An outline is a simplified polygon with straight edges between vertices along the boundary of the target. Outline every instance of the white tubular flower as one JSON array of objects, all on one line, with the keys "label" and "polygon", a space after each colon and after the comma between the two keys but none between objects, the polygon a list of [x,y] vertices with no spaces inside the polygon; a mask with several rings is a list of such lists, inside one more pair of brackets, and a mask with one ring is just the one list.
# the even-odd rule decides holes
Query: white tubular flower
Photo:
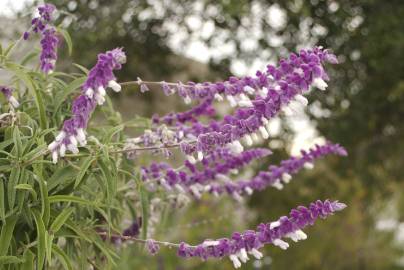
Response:
[{"label": "white tubular flower", "polygon": [[19,103],[15,97],[14,96],[10,96],[8,100],[9,102],[12,106],[12,107],[16,108],[19,107],[20,104]]},{"label": "white tubular flower", "polygon": [[248,195],[252,195],[253,193],[253,189],[249,188],[251,187],[247,187],[244,189],[245,191]]},{"label": "white tubular flower", "polygon": [[220,244],[220,243],[219,241],[211,240],[205,240],[203,243],[204,246],[216,246]]},{"label": "white tubular flower", "polygon": [[249,94],[252,95],[255,93],[255,89],[247,85],[246,86],[245,85],[243,89],[244,91],[245,92]]},{"label": "white tubular flower", "polygon": [[98,105],[102,105],[105,101],[105,97],[97,93],[95,96],[95,98],[97,102]]},{"label": "white tubular flower", "polygon": [[55,165],[57,163],[58,159],[58,152],[57,151],[53,151],[52,154],[52,161]]},{"label": "white tubular flower", "polygon": [[78,150],[77,145],[75,145],[71,143],[67,146],[67,149],[73,153],[74,154],[78,154],[79,152],[79,148]]},{"label": "white tubular flower", "polygon": [[197,161],[193,155],[187,155],[187,160],[192,164],[196,164],[197,162]]},{"label": "white tubular flower", "polygon": [[75,146],[77,146],[78,143],[77,140],[75,136],[71,135],[69,138],[69,139],[72,145],[73,144]]},{"label": "white tubular flower", "polygon": [[236,267],[236,269],[241,267],[241,263],[236,255],[233,254],[229,256],[229,258],[233,263],[235,269]]},{"label": "white tubular flower", "polygon": [[296,101],[303,105],[303,106],[307,106],[308,105],[308,101],[307,98],[306,98],[302,95],[299,94],[295,96]]},{"label": "white tubular flower", "polygon": [[249,258],[245,249],[243,247],[237,254],[237,255],[242,262],[245,263],[249,260]]},{"label": "white tubular flower", "polygon": [[284,186],[283,185],[278,179],[277,181],[276,181],[271,185],[274,187],[279,190],[282,190]]},{"label": "white tubular flower", "polygon": [[79,143],[81,146],[85,146],[87,142],[86,141],[86,136],[84,131],[81,127],[80,129],[77,129],[77,133],[76,138]]},{"label": "white tubular flower", "polygon": [[271,230],[275,228],[280,226],[281,225],[280,221],[274,221],[276,222],[271,222],[270,224],[270,228]]},{"label": "white tubular flower", "polygon": [[198,161],[202,161],[204,156],[202,152],[200,151],[198,151],[197,154]]},{"label": "white tubular flower", "polygon": [[238,105],[241,107],[252,107],[253,105],[250,99],[244,94],[240,94],[240,98],[238,102]]},{"label": "white tubular flower", "polygon": [[214,96],[214,98],[218,101],[223,101],[223,97],[219,94],[217,92]]},{"label": "white tubular flower", "polygon": [[92,99],[94,94],[94,90],[92,88],[88,88],[85,92],[85,95],[91,99]]},{"label": "white tubular flower", "polygon": [[101,86],[99,87],[98,88],[98,92],[101,96],[105,96],[106,94],[105,88]]},{"label": "white tubular flower", "polygon": [[177,184],[176,183],[175,188],[181,193],[185,193],[185,191],[183,187],[181,185]]},{"label": "white tubular flower", "polygon": [[55,140],[58,142],[62,141],[65,137],[66,135],[67,134],[63,131],[62,131],[56,136]]},{"label": "white tubular flower", "polygon": [[63,144],[60,145],[59,152],[60,157],[64,157],[65,156],[66,148],[65,144],[61,143]]},{"label": "white tubular flower", "polygon": [[314,167],[313,163],[309,162],[305,162],[303,166],[305,167],[303,168],[309,169],[313,169]]},{"label": "white tubular flower", "polygon": [[244,137],[244,140],[247,145],[248,146],[252,146],[253,142],[253,141],[250,135],[248,134],[247,133]]},{"label": "white tubular flower", "polygon": [[325,91],[328,86],[328,85],[322,78],[318,77],[314,79],[312,85],[313,83],[313,86],[319,89]]},{"label": "white tubular flower", "polygon": [[192,101],[190,97],[188,96],[187,95],[184,99],[184,103],[186,104],[190,104]]},{"label": "white tubular flower", "polygon": [[233,96],[229,95],[226,96],[226,97],[229,102],[231,107],[235,107],[237,106],[237,102],[235,98]]},{"label": "white tubular flower", "polygon": [[251,136],[254,142],[258,142],[259,140],[259,138],[257,134],[256,133],[252,133]]},{"label": "white tubular flower", "polygon": [[112,80],[108,82],[108,87],[112,88],[114,90],[112,91],[119,92],[121,91],[121,85],[119,85],[116,81]]},{"label": "white tubular flower", "polygon": [[248,253],[252,255],[257,259],[259,260],[260,259],[263,257],[263,254],[259,251],[257,249],[253,248],[254,249],[251,249]]},{"label": "white tubular flower", "polygon": [[53,141],[52,143],[48,145],[48,149],[49,151],[53,151],[57,148],[58,144],[56,141]]},{"label": "white tubular flower", "polygon": [[268,139],[269,138],[269,134],[265,127],[263,126],[262,125],[259,129],[260,132],[262,137],[265,139]]},{"label": "white tubular flower", "polygon": [[274,245],[279,247],[284,250],[286,250],[289,246],[290,245],[286,242],[280,239],[275,239],[273,242]]},{"label": "white tubular flower", "polygon": [[284,183],[289,183],[292,178],[292,177],[291,175],[287,173],[283,173],[282,175],[282,179]]}]

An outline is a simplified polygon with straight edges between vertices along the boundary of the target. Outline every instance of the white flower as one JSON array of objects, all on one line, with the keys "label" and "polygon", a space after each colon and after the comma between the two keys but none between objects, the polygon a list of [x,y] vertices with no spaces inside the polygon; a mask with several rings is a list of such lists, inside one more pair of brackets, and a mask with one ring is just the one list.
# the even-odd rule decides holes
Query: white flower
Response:
[{"label": "white flower", "polygon": [[237,106],[237,102],[233,96],[229,95],[226,96],[226,97],[229,102],[231,107],[235,107]]},{"label": "white flower", "polygon": [[307,98],[306,98],[302,95],[299,94],[295,96],[296,101],[303,105],[303,106],[307,106],[308,105],[308,101]]},{"label": "white flower", "polygon": [[214,96],[214,98],[218,101],[223,101],[223,97],[219,94],[217,92]]},{"label": "white flower", "polygon": [[247,133],[244,137],[245,143],[249,146],[251,146],[253,143],[253,141],[250,135],[248,134]]},{"label": "white flower", "polygon": [[313,163],[309,162],[305,162],[303,166],[305,167],[303,168],[309,169],[313,169],[314,167]]},{"label": "white flower", "polygon": [[286,242],[280,239],[275,239],[273,242],[274,245],[279,247],[284,250],[286,250],[289,246],[290,245]]},{"label": "white flower", "polygon": [[292,178],[292,177],[291,175],[287,173],[283,173],[282,175],[282,179],[284,183],[289,183]]},{"label": "white flower", "polygon": [[112,80],[108,82],[108,87],[112,88],[114,90],[112,91],[119,92],[121,91],[121,85],[119,85],[116,81]]},{"label": "white flower", "polygon": [[243,247],[237,254],[237,255],[242,262],[245,263],[249,260],[246,250]]},{"label": "white flower", "polygon": [[263,254],[256,249],[254,248],[250,250],[249,253],[249,254],[253,255],[256,259],[261,259],[263,256]]},{"label": "white flower", "polygon": [[235,268],[239,268],[241,267],[241,263],[236,255],[233,254],[229,256],[229,259],[232,261]]},{"label": "white flower", "polygon": [[246,86],[245,85],[243,89],[244,91],[245,92],[246,92],[251,95],[253,95],[255,93],[255,89],[247,85]]},{"label": "white flower", "polygon": [[260,133],[261,131],[261,135],[264,139],[268,139],[269,138],[269,134],[264,126],[261,126],[259,129]]},{"label": "white flower", "polygon": [[322,78],[318,77],[314,79],[312,84],[317,88],[324,91],[328,86],[328,85]]},{"label": "white flower", "polygon": [[16,108],[19,107],[20,104],[19,103],[15,98],[14,96],[10,96],[8,100],[12,106],[12,107]]}]

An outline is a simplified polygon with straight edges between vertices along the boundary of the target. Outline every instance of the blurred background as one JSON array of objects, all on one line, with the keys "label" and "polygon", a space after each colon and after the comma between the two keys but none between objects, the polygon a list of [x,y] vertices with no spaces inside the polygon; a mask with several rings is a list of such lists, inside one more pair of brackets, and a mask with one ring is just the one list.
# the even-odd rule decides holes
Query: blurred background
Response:
[{"label": "blurred background", "polygon": [[[307,231],[309,238],[305,241],[293,244],[286,252],[270,246],[265,249],[265,258],[260,261],[251,260],[242,269],[404,269],[404,116],[404,1],[398,0],[202,0],[51,0],[55,5],[66,13],[60,15],[61,24],[68,28],[74,43],[73,55],[69,58],[63,45],[60,49],[60,60],[57,69],[69,70],[74,62],[90,68],[93,64],[98,53],[119,46],[125,47],[129,61],[118,75],[120,81],[135,80],[138,76],[145,80],[169,81],[186,80],[200,81],[224,79],[231,75],[252,75],[257,71],[298,49],[321,45],[332,50],[338,57],[341,64],[328,68],[331,79],[327,92],[312,91],[308,97],[311,105],[292,116],[272,120],[273,131],[270,140],[261,144],[274,150],[275,154],[263,163],[274,163],[327,138],[346,147],[350,156],[346,158],[329,157],[316,163],[314,170],[301,172],[281,191],[271,189],[255,194],[242,205],[228,199],[214,200],[208,197],[167,218],[165,226],[156,226],[155,234],[157,239],[195,243],[203,239],[230,235],[232,231],[253,228],[261,221],[266,222],[288,213],[291,208],[319,199],[339,199],[350,206],[340,214],[318,223]],[[155,257],[146,256],[138,246],[130,245],[120,251],[123,257],[118,269],[233,269],[231,262],[211,261],[205,263],[195,260],[185,261],[177,258],[172,250],[166,249]],[[167,98],[158,90],[142,94],[134,86],[114,96],[115,105],[125,119],[185,109],[182,101],[178,101],[174,96]],[[32,8],[37,2],[29,0],[10,1],[0,0],[1,39],[3,44],[17,38],[28,25]],[[264,164],[256,164],[249,171],[262,169]]]}]

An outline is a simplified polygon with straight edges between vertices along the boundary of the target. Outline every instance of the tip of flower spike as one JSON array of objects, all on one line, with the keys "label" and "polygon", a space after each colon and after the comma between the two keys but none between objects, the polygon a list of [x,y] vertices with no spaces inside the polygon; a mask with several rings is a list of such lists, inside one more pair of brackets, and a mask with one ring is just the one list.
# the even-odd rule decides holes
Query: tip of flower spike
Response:
[{"label": "tip of flower spike", "polygon": [[110,51],[110,54],[111,52],[113,58],[119,63],[122,64],[126,63],[126,55],[122,48],[116,48]]},{"label": "tip of flower spike", "polygon": [[347,206],[346,204],[336,201],[332,202],[331,204],[333,211],[340,211],[346,208]]}]

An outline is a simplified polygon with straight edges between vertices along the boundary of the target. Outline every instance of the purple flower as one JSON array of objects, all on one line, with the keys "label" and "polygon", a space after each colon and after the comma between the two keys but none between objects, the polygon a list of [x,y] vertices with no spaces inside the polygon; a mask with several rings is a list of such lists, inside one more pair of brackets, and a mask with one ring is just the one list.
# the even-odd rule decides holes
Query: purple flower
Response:
[{"label": "purple flower", "polygon": [[20,105],[16,98],[12,95],[13,90],[11,88],[4,86],[0,86],[0,90],[3,94],[6,99],[13,108],[17,108]]},{"label": "purple flower", "polygon": [[206,240],[195,246],[187,244],[183,242],[177,247],[177,255],[184,258],[197,257],[203,260],[210,258],[219,258],[228,257],[232,261],[235,268],[241,267],[241,263],[247,261],[250,255],[260,260],[264,255],[258,250],[268,243],[279,247],[286,250],[290,245],[284,240],[288,238],[295,242],[306,239],[307,235],[301,230],[309,225],[313,225],[315,221],[319,218],[323,219],[331,215],[335,212],[340,211],[346,207],[346,205],[337,201],[331,201],[327,200],[323,201],[318,200],[309,205],[309,207],[300,206],[291,210],[289,216],[284,216],[273,222],[258,225],[256,230],[248,230],[243,233],[236,232],[229,238],[223,238],[215,240]]},{"label": "purple flower", "polygon": [[105,88],[110,87],[115,91],[120,91],[121,87],[116,81],[113,71],[116,70],[121,69],[121,65],[126,62],[126,57],[121,47],[98,55],[98,59],[97,63],[90,71],[86,81],[85,82],[82,87],[82,94],[75,99],[72,105],[72,117],[64,122],[62,131],[56,136],[55,140],[47,147],[52,153],[53,162],[56,163],[59,156],[64,157],[66,150],[70,151],[73,153],[78,153],[78,145],[83,146],[87,144],[85,131],[91,115],[98,103],[101,106],[105,100]]},{"label": "purple flower", "polygon": [[[32,31],[35,33],[39,33],[45,30],[47,24],[51,22],[53,12],[56,11],[56,7],[54,5],[50,4],[45,4],[37,7],[39,15],[39,16],[32,19],[31,23],[32,27]],[[23,37],[26,41],[29,37],[29,31],[25,32],[24,33]]]},{"label": "purple flower", "polygon": [[147,239],[146,241],[146,245],[150,254],[154,255],[158,253],[160,247],[159,246],[153,239]]}]

